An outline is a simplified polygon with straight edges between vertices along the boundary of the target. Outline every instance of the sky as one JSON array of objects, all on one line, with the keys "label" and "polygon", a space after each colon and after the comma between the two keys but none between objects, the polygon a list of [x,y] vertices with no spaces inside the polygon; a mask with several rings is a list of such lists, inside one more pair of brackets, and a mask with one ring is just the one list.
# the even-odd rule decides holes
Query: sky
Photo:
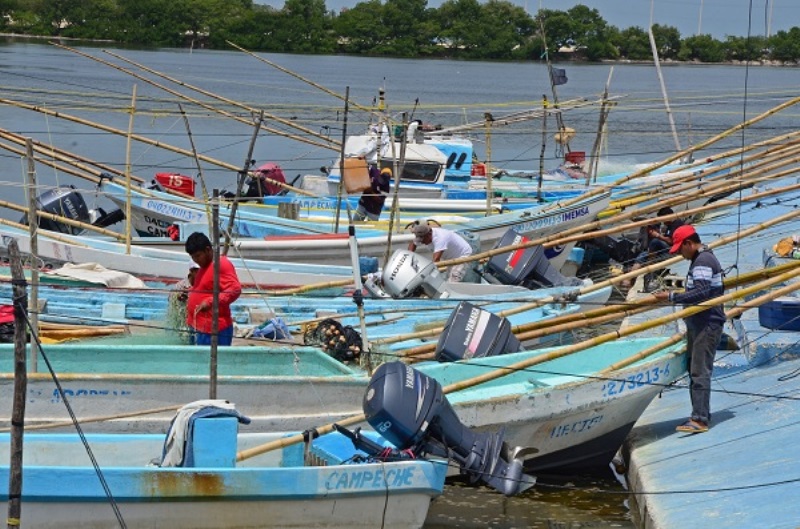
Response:
[{"label": "sky", "polygon": [[[770,34],[796,26],[800,27],[800,0],[586,0],[509,0],[514,4],[524,7],[533,15],[539,8],[565,11],[578,4],[582,4],[597,10],[608,23],[622,29],[633,26],[645,28],[650,24],[652,4],[653,8],[653,23],[676,27],[684,38],[698,33],[709,34],[722,41],[728,35],[744,37],[749,34],[754,36],[767,34],[768,24]],[[325,0],[328,9],[337,11],[344,7],[353,7],[360,0]],[[284,0],[256,0],[256,2],[282,8]],[[444,0],[428,0],[428,7],[438,7]]]}]

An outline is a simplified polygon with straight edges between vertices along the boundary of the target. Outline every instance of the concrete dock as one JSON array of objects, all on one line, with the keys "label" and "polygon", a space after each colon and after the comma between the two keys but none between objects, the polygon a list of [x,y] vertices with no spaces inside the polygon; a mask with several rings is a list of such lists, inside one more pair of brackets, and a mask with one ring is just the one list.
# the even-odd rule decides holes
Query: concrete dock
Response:
[{"label": "concrete dock", "polygon": [[707,433],[691,434],[676,432],[675,427],[687,419],[691,411],[687,380],[678,387],[664,390],[661,398],[656,398],[634,427],[623,448],[623,456],[627,464],[627,481],[635,499],[632,507],[639,529],[711,529],[744,528],[795,529],[800,527],[800,342],[800,333],[771,332],[746,321],[747,334],[752,346],[747,354],[718,352],[712,382],[712,424]]}]

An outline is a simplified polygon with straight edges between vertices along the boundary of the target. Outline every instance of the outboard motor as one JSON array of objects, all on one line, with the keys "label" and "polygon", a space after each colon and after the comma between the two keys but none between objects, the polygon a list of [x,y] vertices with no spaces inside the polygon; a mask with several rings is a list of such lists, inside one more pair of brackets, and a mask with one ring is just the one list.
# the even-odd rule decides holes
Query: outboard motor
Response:
[{"label": "outboard motor", "polygon": [[426,257],[407,250],[396,250],[390,259],[381,276],[382,285],[378,286],[374,281],[368,281],[364,284],[372,294],[379,297],[405,298],[413,295],[420,287],[426,295],[432,298],[449,298],[450,293],[446,285],[446,275],[439,271],[435,263]]},{"label": "outboard motor", "polygon": [[280,166],[275,163],[270,162],[262,165],[253,171],[254,175],[248,180],[248,186],[244,196],[249,197],[257,197],[272,196],[282,194],[283,188],[277,182],[285,184],[286,180],[285,176]]},{"label": "outboard motor", "polygon": [[451,314],[438,341],[435,352],[435,359],[440,362],[451,362],[466,359],[487,357],[522,351],[521,343],[512,332],[509,320],[474,305],[466,301],[461,301]]},{"label": "outboard motor", "polygon": [[[522,285],[528,288],[543,288],[558,286],[582,286],[582,280],[572,277],[565,277],[549,263],[542,246],[533,246],[495,255],[490,258],[485,267],[483,275],[486,280],[493,283],[512,285]],[[508,246],[513,246],[525,243],[531,240],[510,228],[503,236],[494,247],[495,249]]]},{"label": "outboard motor", "polygon": [[[72,186],[61,186],[42,193],[36,200],[36,209],[49,213],[87,224],[91,224],[92,218],[83,196]],[[71,226],[61,222],[47,218],[39,217],[39,225],[40,229],[75,235],[79,234],[84,230],[76,226]],[[20,220],[20,224],[28,224],[28,218],[26,213]]]},{"label": "outboard motor", "polygon": [[535,450],[517,448],[510,450],[504,442],[504,433],[475,432],[462,424],[446,398],[440,384],[434,379],[401,362],[397,361],[382,364],[373,374],[363,401],[363,408],[368,423],[381,435],[401,450],[411,450],[418,453],[448,458],[458,463],[462,471],[469,476],[472,483],[482,481],[508,496],[524,491],[535,483],[535,479],[523,472],[523,458]]}]

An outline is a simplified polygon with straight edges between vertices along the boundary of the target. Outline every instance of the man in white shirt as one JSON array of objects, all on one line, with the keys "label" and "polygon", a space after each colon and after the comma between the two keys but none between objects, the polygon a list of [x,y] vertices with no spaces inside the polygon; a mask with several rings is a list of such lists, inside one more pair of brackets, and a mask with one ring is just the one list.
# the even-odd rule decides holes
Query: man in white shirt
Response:
[{"label": "man in white shirt", "polygon": [[[432,228],[424,222],[416,225],[412,228],[416,239],[410,243],[408,248],[411,252],[416,251],[418,245],[432,246],[434,262],[444,261],[472,255],[472,248],[466,240],[456,233],[443,228]],[[455,282],[460,282],[464,279],[467,269],[467,262],[448,267],[448,281]]]}]

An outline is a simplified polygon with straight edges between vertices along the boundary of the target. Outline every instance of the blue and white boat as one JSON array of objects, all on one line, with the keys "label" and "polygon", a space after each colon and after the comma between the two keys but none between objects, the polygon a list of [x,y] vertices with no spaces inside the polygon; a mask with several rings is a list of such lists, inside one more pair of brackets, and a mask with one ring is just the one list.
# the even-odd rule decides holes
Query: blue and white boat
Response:
[{"label": "blue and white boat", "polygon": [[[100,470],[94,467],[78,434],[25,433],[24,450],[21,528],[50,529],[69,527],[96,528],[122,525],[129,528],[218,529],[234,527],[289,528],[325,527],[342,529],[383,527],[401,529],[417,529],[423,526],[432,499],[443,492],[447,464],[420,459],[396,461],[370,460],[344,436],[334,432],[307,443],[292,445],[237,462],[237,451],[285,438],[289,433],[237,433],[237,418],[202,418],[193,422],[191,450],[190,466],[162,467],[151,463],[160,460],[165,439],[164,434],[89,434],[85,437]],[[9,487],[9,433],[0,434],[0,493],[7,502]],[[373,434],[371,440],[389,445]],[[101,476],[111,496],[104,489]]]}]

